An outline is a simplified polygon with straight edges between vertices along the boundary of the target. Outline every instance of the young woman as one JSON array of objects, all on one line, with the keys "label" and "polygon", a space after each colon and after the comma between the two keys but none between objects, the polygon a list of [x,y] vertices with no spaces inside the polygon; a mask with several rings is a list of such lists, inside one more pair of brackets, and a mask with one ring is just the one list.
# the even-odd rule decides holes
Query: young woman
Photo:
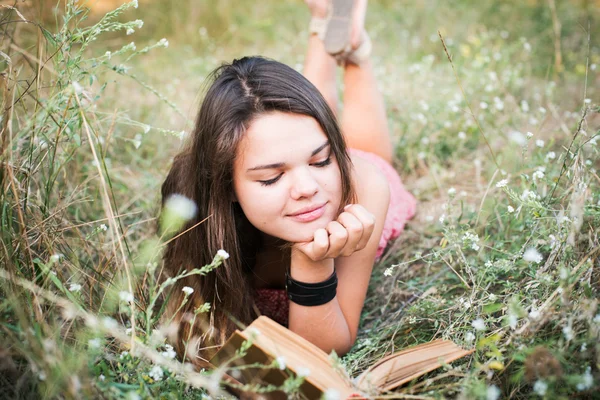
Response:
[{"label": "young woman", "polygon": [[[199,365],[232,333],[238,323],[249,324],[259,313],[269,316],[328,352],[334,350],[340,355],[347,353],[356,339],[359,320],[374,262],[380,256],[389,240],[398,236],[415,209],[415,200],[403,187],[399,177],[391,166],[392,152],[383,100],[378,90],[369,58],[370,42],[362,27],[367,0],[356,0],[353,8],[343,10],[341,1],[307,1],[313,17],[304,72],[304,76],[281,63],[257,57],[245,57],[217,69],[201,106],[189,145],[177,156],[162,188],[163,203],[172,193],[187,196],[198,205],[198,214],[183,230],[199,225],[169,243],[164,259],[166,269],[171,275],[210,263],[218,250],[225,249],[230,255],[224,264],[209,274],[180,281],[168,303],[168,314],[173,315],[182,304],[182,286],[193,287],[194,295],[176,317],[180,322],[177,350]],[[338,126],[335,77],[338,62],[344,67],[344,111]],[[198,315],[192,327],[190,315],[205,302],[211,302],[210,312]]]}]

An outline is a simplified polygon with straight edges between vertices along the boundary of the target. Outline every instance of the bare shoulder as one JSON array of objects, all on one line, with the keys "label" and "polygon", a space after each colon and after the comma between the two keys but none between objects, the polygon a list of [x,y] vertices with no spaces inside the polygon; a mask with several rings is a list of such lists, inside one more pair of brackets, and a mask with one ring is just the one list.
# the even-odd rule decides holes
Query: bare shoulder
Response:
[{"label": "bare shoulder", "polygon": [[[390,192],[389,185],[384,175],[380,169],[369,161],[357,155],[351,155],[351,159],[354,166],[353,171],[353,177],[359,204],[363,205],[373,213],[377,212],[380,207],[385,207],[385,213],[389,202]],[[369,209],[374,206],[377,209]]]}]

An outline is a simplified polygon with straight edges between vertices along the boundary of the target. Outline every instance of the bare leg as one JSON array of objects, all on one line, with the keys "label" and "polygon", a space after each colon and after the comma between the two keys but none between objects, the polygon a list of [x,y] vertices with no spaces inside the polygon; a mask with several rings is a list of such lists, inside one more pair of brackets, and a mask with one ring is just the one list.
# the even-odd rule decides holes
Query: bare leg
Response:
[{"label": "bare leg", "polygon": [[309,39],[308,49],[304,65],[304,76],[316,86],[324,97],[326,101],[335,114],[337,114],[337,100],[336,77],[336,71],[337,65],[335,59],[326,52],[322,41],[315,35],[311,35]]},{"label": "bare leg", "polygon": [[393,154],[393,150],[390,138],[384,101],[382,95],[378,89],[371,61],[367,60],[359,65],[347,64],[345,68],[344,81],[344,110],[341,122],[341,127],[349,147],[374,153],[391,163]]}]

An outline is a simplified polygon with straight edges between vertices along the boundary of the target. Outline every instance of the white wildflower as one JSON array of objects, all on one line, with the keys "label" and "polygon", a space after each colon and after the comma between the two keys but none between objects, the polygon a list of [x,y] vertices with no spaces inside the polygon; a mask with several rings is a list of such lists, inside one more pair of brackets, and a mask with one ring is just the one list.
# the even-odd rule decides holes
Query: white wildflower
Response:
[{"label": "white wildflower", "polygon": [[125,330],[125,334],[128,335],[130,335],[132,332],[132,328],[126,328]]},{"label": "white wildflower", "polygon": [[107,225],[105,224],[101,224],[99,228],[99,229],[103,231],[107,231],[108,229]]},{"label": "white wildflower", "polygon": [[119,295],[120,300],[125,302],[132,303],[134,300],[133,294],[127,291],[121,291],[120,290]]},{"label": "white wildflower", "polygon": [[125,400],[141,400],[141,397],[135,391],[131,391],[129,392],[128,392],[125,398]]},{"label": "white wildflower", "polygon": [[546,393],[548,388],[548,384],[545,381],[541,380],[537,380],[534,385],[533,388],[534,392],[540,396],[545,396]]},{"label": "white wildflower", "polygon": [[547,159],[545,160],[552,160],[556,158],[556,153],[552,151],[551,151],[547,153],[545,158]]},{"label": "white wildflower", "polygon": [[540,254],[536,248],[530,247],[524,253],[522,257],[523,259],[524,260],[528,262],[541,263],[542,259],[543,259],[541,254]]},{"label": "white wildflower", "polygon": [[258,329],[253,327],[249,329],[249,333],[251,337],[261,336],[261,331]]},{"label": "white wildflower", "polygon": [[461,305],[463,309],[467,310],[471,308],[471,303],[469,300],[465,300],[465,299],[461,297],[458,301],[460,305]]},{"label": "white wildflower", "polygon": [[497,97],[494,97],[494,105],[496,109],[500,111],[504,109],[504,101]]},{"label": "white wildflower", "polygon": [[49,260],[51,264],[55,263],[61,261],[59,260],[65,256],[61,253],[56,253],[52,255],[51,255]]},{"label": "white wildflower", "polygon": [[101,381],[105,381],[105,376],[102,374],[98,376],[98,379]]},{"label": "white wildflower", "polygon": [[176,356],[176,352],[175,352],[173,347],[169,344],[165,344],[165,351],[161,352],[161,355],[169,359],[174,359]]},{"label": "white wildflower", "polygon": [[520,105],[523,112],[528,112],[530,108],[528,102],[526,100],[522,100]]},{"label": "white wildflower", "polygon": [[445,218],[446,217],[445,214],[442,214],[439,218],[439,222],[442,224],[444,224]]},{"label": "white wildflower", "polygon": [[591,99],[590,98],[586,98],[585,100],[584,98],[584,102],[585,104],[589,104],[591,103]]},{"label": "white wildflower", "polygon": [[167,48],[169,46],[169,42],[166,38],[162,38],[157,44],[159,46],[161,46]]},{"label": "white wildflower", "polygon": [[124,351],[120,354],[119,359],[121,360],[125,359],[129,354],[129,352],[128,351]]},{"label": "white wildflower", "polygon": [[509,132],[509,140],[515,143],[520,146],[525,146],[527,143],[527,139],[521,132],[513,130]]},{"label": "white wildflower", "polygon": [[535,192],[525,189],[521,195],[520,197],[522,201],[535,200],[539,197],[537,196]]},{"label": "white wildflower", "polygon": [[567,279],[569,275],[567,269],[565,268],[561,268],[559,272],[559,276],[561,280],[565,280]]},{"label": "white wildflower", "polygon": [[584,353],[585,352],[587,351],[587,343],[584,342],[581,346],[580,348],[580,352]]},{"label": "white wildflower", "polygon": [[195,202],[188,198],[182,195],[178,194],[172,194],[166,199],[165,204],[165,208],[170,212],[176,215],[182,219],[187,221],[195,217],[197,210],[197,206]]},{"label": "white wildflower", "polygon": [[510,205],[507,207],[507,211],[508,213],[512,213],[516,210],[511,206]]},{"label": "white wildflower", "polygon": [[132,28],[128,28],[126,31],[126,35],[130,35],[134,33],[136,31]]},{"label": "white wildflower", "polygon": [[591,373],[591,369],[588,365],[585,372],[581,378],[581,382],[577,384],[577,390],[582,391],[587,390],[592,388],[594,383],[593,377]]},{"label": "white wildflower", "polygon": [[482,101],[479,105],[481,109],[485,109],[484,110],[488,108],[488,104],[486,102]]},{"label": "white wildflower", "polygon": [[496,187],[498,188],[502,188],[507,186],[508,182],[508,180],[507,179],[503,179],[496,183]]},{"label": "white wildflower", "polygon": [[511,313],[508,314],[507,321],[511,329],[516,329],[518,323],[518,319],[517,315],[511,312]]},{"label": "white wildflower", "polygon": [[330,388],[326,390],[323,396],[323,399],[326,400],[339,400],[341,397],[339,391],[335,389],[331,388]]},{"label": "white wildflower", "polygon": [[466,133],[462,131],[458,133],[458,138],[462,140],[465,140],[467,137]]},{"label": "white wildflower", "polygon": [[424,152],[419,152],[417,155],[418,159],[421,159],[422,160],[426,158],[426,153]]},{"label": "white wildflower", "polygon": [[469,343],[473,342],[476,336],[470,331],[466,333],[465,336],[464,340],[468,343]]},{"label": "white wildflower", "polygon": [[538,139],[535,143],[537,147],[543,148],[545,143],[544,140]]},{"label": "white wildflower", "polygon": [[275,361],[277,366],[280,370],[285,370],[286,368],[286,361],[285,357],[281,356],[278,356]]},{"label": "white wildflower", "polygon": [[486,400],[496,400],[500,398],[501,393],[500,389],[496,386],[494,385],[492,385],[488,387],[486,393]]},{"label": "white wildflower", "polygon": [[90,339],[88,342],[88,347],[94,349],[98,349],[101,345],[101,339],[99,338],[93,338],[95,339]]},{"label": "white wildflower", "polygon": [[138,7],[138,0],[133,0],[129,3],[133,5],[133,7],[137,9]]},{"label": "white wildflower", "polygon": [[106,51],[104,55],[108,59],[110,60],[112,56],[112,53],[110,51]]},{"label": "white wildflower", "polygon": [[162,367],[158,365],[155,365],[150,371],[148,374],[148,376],[152,378],[155,381],[161,381],[163,377],[164,373]]},{"label": "white wildflower", "polygon": [[394,268],[390,267],[386,269],[385,268],[384,275],[385,276],[391,276],[392,274],[393,269]]},{"label": "white wildflower", "polygon": [[539,311],[537,309],[533,308],[532,309],[529,313],[529,317],[531,320],[535,320],[539,319],[541,315]]},{"label": "white wildflower", "polygon": [[456,194],[456,189],[452,187],[449,189],[448,190],[448,195],[453,196]]},{"label": "white wildflower", "polygon": [[69,287],[69,291],[74,292],[79,292],[81,290],[82,286],[79,284],[75,283],[71,283]]},{"label": "white wildflower", "polygon": [[526,41],[523,45],[525,50],[528,52],[531,52],[531,48],[532,49],[530,44],[527,42]]},{"label": "white wildflower", "polygon": [[538,170],[533,173],[532,177],[534,181],[535,182],[544,178],[544,172],[540,170]]},{"label": "white wildflower", "polygon": [[228,259],[230,256],[228,252],[222,249],[221,249],[217,251],[217,256],[224,260]]},{"label": "white wildflower", "polygon": [[540,113],[544,114],[548,111],[543,107],[539,107],[538,109]]},{"label": "white wildflower", "polygon": [[567,341],[571,341],[574,337],[574,334],[571,326],[570,325],[566,325],[568,326],[563,327],[562,331],[564,336]]},{"label": "white wildflower", "polygon": [[526,135],[527,139],[530,139],[534,136],[532,132],[527,132]]},{"label": "white wildflower", "polygon": [[102,319],[102,323],[105,328],[109,330],[113,330],[117,329],[119,325],[116,320],[110,317],[103,317]]},{"label": "white wildflower", "polygon": [[472,324],[473,328],[477,330],[478,331],[483,331],[486,329],[486,325],[484,320],[482,318],[478,318],[478,319],[473,320],[471,326]]},{"label": "white wildflower", "polygon": [[598,314],[593,318],[593,322],[597,324],[600,324],[600,313]]},{"label": "white wildflower", "polygon": [[430,139],[428,137],[424,137],[421,139],[421,143],[424,145],[428,145],[430,143]]},{"label": "white wildflower", "polygon": [[189,296],[190,295],[194,292],[194,289],[190,287],[186,286],[182,288],[182,290],[185,294]]}]

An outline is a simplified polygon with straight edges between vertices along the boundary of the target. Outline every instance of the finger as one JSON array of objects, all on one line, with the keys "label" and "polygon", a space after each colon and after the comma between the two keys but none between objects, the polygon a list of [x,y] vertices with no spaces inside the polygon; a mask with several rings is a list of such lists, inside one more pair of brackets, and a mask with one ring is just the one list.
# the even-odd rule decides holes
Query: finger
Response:
[{"label": "finger", "polygon": [[312,257],[315,262],[324,258],[325,258],[327,253],[329,249],[329,234],[325,229],[321,228],[315,231],[314,236],[312,250]]},{"label": "finger", "polygon": [[344,248],[342,255],[347,256],[355,252],[363,234],[363,228],[362,224],[356,216],[349,212],[343,212],[337,219],[340,224],[347,230],[348,234],[348,239]]},{"label": "finger", "polygon": [[331,221],[327,226],[327,230],[329,233],[329,249],[326,256],[332,257],[336,257],[341,254],[342,249],[344,248],[347,242],[349,236],[347,231],[339,222],[335,221]]},{"label": "finger", "polygon": [[362,224],[363,230],[362,236],[357,246],[356,250],[361,250],[367,245],[372,234],[374,230],[376,221],[375,216],[360,204],[353,204],[344,210],[354,215]]}]

